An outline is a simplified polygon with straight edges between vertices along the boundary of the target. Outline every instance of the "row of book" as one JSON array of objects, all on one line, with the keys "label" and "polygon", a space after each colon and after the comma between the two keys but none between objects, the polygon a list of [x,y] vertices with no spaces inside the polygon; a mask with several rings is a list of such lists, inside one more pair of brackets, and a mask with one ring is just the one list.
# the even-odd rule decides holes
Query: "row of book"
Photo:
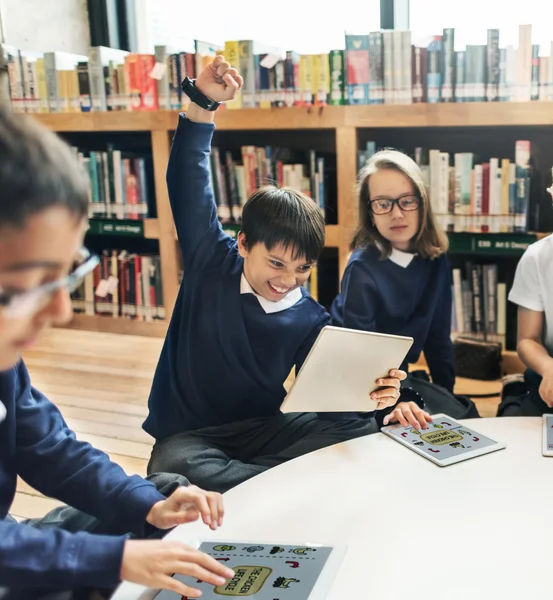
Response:
[{"label": "row of book", "polygon": [[139,153],[116,149],[112,143],[106,143],[107,151],[95,151],[72,147],[90,181],[89,218],[107,218],[136,220],[155,217],[157,213],[154,190],[153,171],[153,164],[151,155],[143,155]]},{"label": "row of book", "polygon": [[496,264],[480,264],[466,261],[463,268],[452,268],[452,295],[453,299],[452,312],[452,330],[454,334],[499,341],[505,346],[507,331],[507,284],[498,281],[498,268]]},{"label": "row of book", "polygon": [[[476,153],[469,152],[450,153],[416,146],[413,157],[420,167],[427,187],[433,212],[442,227],[448,232],[501,233],[527,232],[529,227],[529,213],[531,178],[530,158],[531,154],[531,141],[519,140],[515,142],[514,159],[493,157],[486,161],[479,161]],[[359,168],[378,150],[375,141],[368,141],[365,149],[358,151]]]},{"label": "row of book", "polygon": [[57,52],[31,52],[4,45],[0,47],[8,68],[9,94],[16,110],[23,112],[78,112],[114,110],[181,110],[189,103],[180,83],[187,76],[193,79],[204,66],[220,53],[244,76],[244,86],[234,99],[226,103],[228,109],[323,105],[390,104],[414,103],[553,100],[553,41],[544,56],[539,45],[532,43],[532,26],[520,24],[518,45],[500,46],[500,29],[488,29],[486,45],[469,45],[461,50],[455,50],[455,28],[447,28],[427,42],[415,43],[410,30],[380,30],[361,35],[345,34],[344,47],[319,54],[300,54],[292,50],[285,51],[253,40],[230,40],[221,45],[195,40],[194,51],[183,51],[162,45],[156,46],[153,54],[140,54],[102,47],[91,47],[88,56]]},{"label": "row of book", "polygon": [[156,255],[129,253],[124,250],[103,250],[99,265],[87,276],[79,287],[72,293],[73,312],[93,316],[108,316],[114,318],[127,318],[132,320],[149,322],[166,318],[162,290],[160,257]]},{"label": "row of book", "polygon": [[326,210],[326,202],[328,191],[328,183],[325,174],[325,157],[318,155],[313,149],[307,152],[307,164],[296,161],[292,149],[269,146],[259,147],[249,145],[240,147],[240,157],[237,161],[232,151],[221,151],[219,147],[213,146],[210,158],[210,175],[220,222],[240,222],[243,205],[255,190],[262,186],[271,184],[283,187],[289,187],[302,192],[313,199],[324,214]]}]

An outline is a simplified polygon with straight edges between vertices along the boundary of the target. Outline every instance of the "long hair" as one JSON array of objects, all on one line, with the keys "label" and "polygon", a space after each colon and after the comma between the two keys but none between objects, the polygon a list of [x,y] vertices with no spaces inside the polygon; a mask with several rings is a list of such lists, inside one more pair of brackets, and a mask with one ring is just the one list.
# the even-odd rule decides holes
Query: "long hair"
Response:
[{"label": "long hair", "polygon": [[413,244],[415,252],[424,258],[433,259],[446,252],[449,246],[449,242],[447,236],[436,220],[431,207],[428,191],[420,168],[410,157],[399,151],[391,149],[385,149],[374,154],[360,172],[357,189],[359,206],[359,226],[350,245],[351,250],[362,248],[372,245],[379,248],[383,260],[390,256],[392,249],[391,243],[381,235],[373,223],[370,203],[369,181],[371,176],[378,171],[390,169],[402,173],[412,182],[415,194],[419,196],[421,203],[419,207],[419,229],[414,237]]}]

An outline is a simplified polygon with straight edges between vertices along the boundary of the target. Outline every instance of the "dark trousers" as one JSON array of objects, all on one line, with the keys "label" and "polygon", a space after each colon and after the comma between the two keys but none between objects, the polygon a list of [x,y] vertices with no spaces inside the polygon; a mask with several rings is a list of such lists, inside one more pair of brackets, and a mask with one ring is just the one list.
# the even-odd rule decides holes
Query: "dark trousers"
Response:
[{"label": "dark trousers", "polygon": [[[73,533],[84,532],[102,535],[109,535],[113,533],[105,523],[90,515],[68,506],[61,506],[54,509],[41,518],[25,520],[24,523],[40,529],[53,528],[59,528]],[[64,590],[8,589],[0,587],[0,600],[83,600],[88,598],[93,589]],[[153,483],[161,494],[169,497],[180,485],[188,485],[188,481],[182,476],[169,473],[153,473],[147,479]],[[129,537],[144,539],[154,539],[164,537],[168,532],[164,530],[159,530],[145,523],[144,530],[141,535],[133,535]],[[103,594],[109,597],[114,590],[104,590]],[[9,515],[8,519],[13,520]]]},{"label": "dark trousers", "polygon": [[373,419],[368,420],[357,418],[342,420],[323,419],[314,413],[288,413],[265,418],[255,418],[226,425],[210,427],[175,435],[154,444],[148,467],[148,473],[162,470],[182,474],[193,484],[206,490],[223,493],[256,475],[292,459],[328,446],[362,436],[377,432],[379,428]]},{"label": "dark trousers", "polygon": [[540,416],[553,413],[553,408],[548,407],[539,394],[539,388],[543,378],[535,372],[529,369],[527,369],[524,375],[525,381],[528,387],[528,392],[524,397],[521,406],[521,416]]}]

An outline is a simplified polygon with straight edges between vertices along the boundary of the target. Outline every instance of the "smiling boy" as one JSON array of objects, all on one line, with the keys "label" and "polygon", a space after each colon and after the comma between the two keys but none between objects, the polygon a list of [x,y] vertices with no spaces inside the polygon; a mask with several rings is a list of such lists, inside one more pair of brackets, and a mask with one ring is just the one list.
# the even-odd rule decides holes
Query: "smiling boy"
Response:
[{"label": "smiling boy", "polygon": [[[184,262],[184,276],[153,382],[144,429],[156,439],[147,472],[166,470],[186,476],[191,482],[221,493],[273,466],[316,449],[373,432],[373,423],[354,414],[340,419],[322,418],[316,413],[282,414],[279,409],[286,394],[284,383],[293,367],[299,370],[323,326],[329,324],[330,316],[302,287],[324,246],[325,222],[319,207],[308,196],[288,188],[265,187],[255,192],[243,208],[241,231],[236,241],[224,233],[219,222],[210,181],[209,162],[216,104],[233,98],[243,79],[219,56],[199,76],[189,94],[192,100],[186,115],[180,115],[172,147],[167,174],[168,190]],[[381,409],[396,403],[403,371],[394,371],[373,394]]]}]

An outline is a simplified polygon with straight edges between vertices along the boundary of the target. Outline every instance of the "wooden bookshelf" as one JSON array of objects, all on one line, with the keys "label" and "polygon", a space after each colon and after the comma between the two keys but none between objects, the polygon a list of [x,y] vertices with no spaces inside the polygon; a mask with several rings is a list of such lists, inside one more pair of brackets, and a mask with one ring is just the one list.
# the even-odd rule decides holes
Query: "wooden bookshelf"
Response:
[{"label": "wooden bookshelf", "polygon": [[[423,128],[425,132],[435,132],[441,128],[450,131],[454,128],[491,128],[490,131],[500,131],[515,127],[529,127],[552,133],[553,119],[553,101],[518,102],[347,106],[277,108],[265,109],[219,110],[215,116],[217,130],[237,133],[257,131],[270,143],[272,132],[281,139],[287,132],[305,131],[305,135],[327,135],[335,146],[337,174],[337,224],[326,227],[326,245],[338,251],[338,269],[340,278],[347,264],[350,240],[357,223],[357,212],[355,188],[357,172],[357,153],[360,143],[360,133],[374,130]],[[171,137],[178,120],[178,111],[133,112],[116,112],[40,114],[33,115],[42,123],[58,133],[81,132],[149,132],[154,160],[154,175],[158,218],[145,220],[143,237],[159,240],[162,269],[162,280],[166,312],[169,317],[178,291],[179,252],[166,189],[165,174],[170,149]],[[76,316],[71,326],[86,329],[145,334],[164,335],[167,326],[153,323]]]}]

